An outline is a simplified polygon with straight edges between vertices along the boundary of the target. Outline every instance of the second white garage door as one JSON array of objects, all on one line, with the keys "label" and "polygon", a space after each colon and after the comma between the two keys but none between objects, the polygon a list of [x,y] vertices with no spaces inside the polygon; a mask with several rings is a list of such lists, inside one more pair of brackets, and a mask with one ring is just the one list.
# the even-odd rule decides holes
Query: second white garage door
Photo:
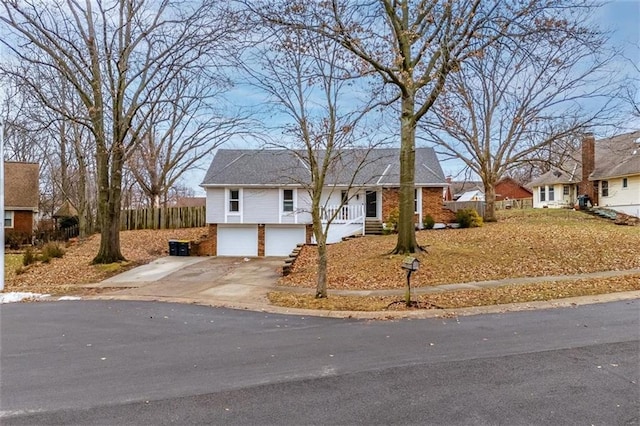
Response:
[{"label": "second white garage door", "polygon": [[219,225],[217,231],[217,254],[220,256],[257,256],[258,252],[258,235],[257,226],[223,226]]},{"label": "second white garage door", "polygon": [[305,243],[305,230],[304,226],[282,226],[266,225],[265,232],[265,256],[288,256],[298,243]]}]

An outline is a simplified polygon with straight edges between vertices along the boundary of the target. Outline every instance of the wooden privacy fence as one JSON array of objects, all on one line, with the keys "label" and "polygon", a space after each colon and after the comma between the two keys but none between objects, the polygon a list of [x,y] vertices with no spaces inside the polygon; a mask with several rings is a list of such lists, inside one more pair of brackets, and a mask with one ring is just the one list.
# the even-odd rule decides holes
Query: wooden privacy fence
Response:
[{"label": "wooden privacy fence", "polygon": [[205,206],[200,206],[196,207],[178,207],[150,208],[131,210],[121,210],[121,230],[158,229],[166,229],[187,228],[202,227],[206,226]]},{"label": "wooden privacy fence", "polygon": [[[471,208],[477,211],[480,216],[484,216],[485,208],[485,201],[465,201],[461,202],[453,201],[447,201],[443,203],[445,207],[455,212],[462,209]],[[514,199],[498,201],[495,202],[495,206],[496,210],[511,209],[509,208],[519,209],[533,208],[533,202],[532,198],[525,198],[521,199]]]}]

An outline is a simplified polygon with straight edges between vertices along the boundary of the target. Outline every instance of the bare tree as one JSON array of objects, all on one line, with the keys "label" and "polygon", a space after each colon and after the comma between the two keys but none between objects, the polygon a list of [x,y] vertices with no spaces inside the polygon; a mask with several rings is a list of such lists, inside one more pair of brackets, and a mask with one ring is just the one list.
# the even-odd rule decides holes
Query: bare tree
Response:
[{"label": "bare tree", "polygon": [[254,50],[255,55],[247,60],[246,72],[251,76],[251,84],[266,94],[271,108],[281,111],[284,117],[277,126],[283,133],[267,144],[272,147],[284,148],[304,165],[305,174],[298,176],[290,170],[282,170],[283,178],[305,189],[309,196],[313,233],[317,246],[317,268],[316,298],[327,298],[327,238],[330,227],[348,199],[341,197],[339,208],[330,210],[327,205],[334,191],[348,191],[357,186],[356,182],[360,171],[369,161],[371,149],[376,145],[370,141],[364,142],[360,141],[362,119],[370,107],[358,101],[358,92],[348,77],[343,51],[332,40],[323,38],[312,32],[299,29],[284,33],[275,28],[268,39],[261,43],[262,48]]},{"label": "bare tree", "polygon": [[216,65],[215,59],[233,44],[233,32],[228,29],[235,23],[225,4],[211,0],[175,2],[167,0],[106,0],[78,2],[68,0],[57,2],[38,0],[27,3],[15,0],[4,0],[0,21],[6,29],[1,41],[14,56],[34,67],[54,70],[72,87],[83,104],[86,115],[80,117],[68,115],[49,100],[36,82],[21,68],[10,63],[5,65],[5,71],[22,79],[23,84],[31,89],[43,105],[87,127],[92,133],[96,146],[95,152],[98,196],[98,217],[101,235],[100,250],[94,259],[94,263],[109,263],[123,260],[119,236],[122,174],[125,161],[147,129],[146,119],[154,109],[147,105],[163,101],[171,82],[183,75],[186,69],[208,68]]},{"label": "bare tree", "polygon": [[271,2],[269,7],[262,8],[248,4],[254,12],[288,28],[307,28],[335,41],[355,56],[360,74],[377,74],[392,93],[390,103],[399,100],[400,142],[400,213],[395,253],[410,253],[418,250],[413,221],[413,208],[415,177],[415,133],[417,124],[429,110],[443,89],[447,76],[469,58],[476,56],[487,46],[514,33],[528,32],[529,25],[551,8],[564,6],[565,0],[532,0],[515,4],[498,2],[484,2],[480,0],[383,0],[315,1],[297,0],[299,1]]},{"label": "bare tree", "polygon": [[584,14],[574,14],[575,22],[564,19],[547,20],[536,35],[513,43],[495,44],[462,65],[458,71],[450,76],[445,92],[434,105],[433,113],[420,125],[427,140],[432,141],[444,156],[460,160],[482,180],[485,188],[485,221],[495,221],[495,184],[510,171],[524,164],[547,163],[547,167],[569,153],[572,144],[586,128],[600,124],[607,118],[613,85],[606,67],[612,57],[605,50],[605,39],[599,31],[583,26]]},{"label": "bare tree", "polygon": [[146,117],[146,128],[128,161],[130,170],[139,186],[149,199],[149,206],[159,207],[162,201],[167,199],[168,191],[184,173],[194,168],[203,157],[232,138],[241,134],[244,119],[239,113],[231,115],[232,107],[228,105],[223,96],[226,87],[223,75],[214,80],[209,75],[198,70],[181,76],[170,83],[164,101],[155,103],[151,106],[153,110]]}]

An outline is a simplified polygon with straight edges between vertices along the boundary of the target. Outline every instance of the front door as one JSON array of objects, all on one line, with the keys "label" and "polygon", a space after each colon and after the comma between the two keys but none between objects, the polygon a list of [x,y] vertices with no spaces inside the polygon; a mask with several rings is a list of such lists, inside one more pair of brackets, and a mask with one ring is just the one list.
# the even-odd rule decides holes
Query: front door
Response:
[{"label": "front door", "polygon": [[377,218],[377,193],[374,191],[366,191],[366,218]]}]

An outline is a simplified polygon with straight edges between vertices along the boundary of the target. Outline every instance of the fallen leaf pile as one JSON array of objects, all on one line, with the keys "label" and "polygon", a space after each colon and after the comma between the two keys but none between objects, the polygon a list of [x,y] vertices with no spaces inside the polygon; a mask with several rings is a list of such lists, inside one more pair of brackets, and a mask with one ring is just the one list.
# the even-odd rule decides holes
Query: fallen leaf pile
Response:
[{"label": "fallen leaf pile", "polygon": [[[190,229],[162,230],[146,230],[124,231],[120,233],[121,245],[121,250],[127,262],[109,265],[92,265],[91,261],[98,252],[100,241],[100,235],[93,235],[85,240],[74,243],[64,248],[65,253],[62,258],[52,259],[48,264],[38,263],[28,266],[21,274],[15,274],[18,267],[14,262],[5,268],[5,292],[24,291],[52,294],[65,294],[72,293],[80,284],[95,283],[135,266],[147,263],[155,259],[168,254],[168,239],[174,239],[195,240],[206,233],[206,228],[192,228]],[[8,254],[7,259],[16,257]]]},{"label": "fallen leaf pile", "polygon": [[[522,277],[535,277],[579,274],[591,272],[640,268],[640,227],[622,226],[575,211],[546,210],[512,211],[506,212],[499,222],[486,224],[481,228],[465,229],[427,230],[417,232],[417,242],[427,250],[415,256],[421,261],[419,272],[412,274],[411,283],[415,287]],[[395,247],[397,235],[357,237],[328,247],[328,289],[382,289],[403,288],[406,283],[406,276],[400,265],[405,256],[388,254]],[[280,280],[283,286],[314,287],[316,277],[316,254],[314,246],[304,246],[289,275]]]}]

